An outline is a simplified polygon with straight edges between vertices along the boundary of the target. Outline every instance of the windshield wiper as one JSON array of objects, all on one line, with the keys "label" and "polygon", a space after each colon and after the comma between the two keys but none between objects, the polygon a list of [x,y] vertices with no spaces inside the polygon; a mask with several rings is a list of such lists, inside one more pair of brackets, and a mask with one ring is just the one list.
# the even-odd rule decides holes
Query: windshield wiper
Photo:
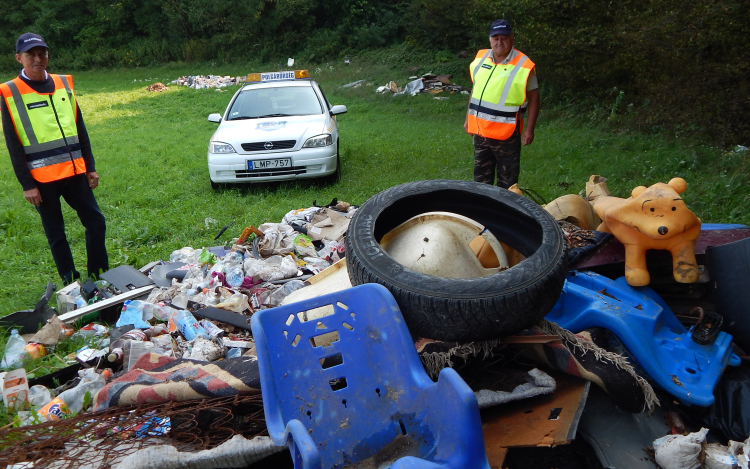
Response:
[{"label": "windshield wiper", "polygon": [[277,113],[275,114],[270,114],[258,116],[258,118],[279,117],[283,117],[290,116],[289,114],[281,113]]},{"label": "windshield wiper", "polygon": [[256,119],[258,117],[244,116],[240,116],[242,117],[238,117],[230,119],[228,120],[232,121],[237,120]]}]

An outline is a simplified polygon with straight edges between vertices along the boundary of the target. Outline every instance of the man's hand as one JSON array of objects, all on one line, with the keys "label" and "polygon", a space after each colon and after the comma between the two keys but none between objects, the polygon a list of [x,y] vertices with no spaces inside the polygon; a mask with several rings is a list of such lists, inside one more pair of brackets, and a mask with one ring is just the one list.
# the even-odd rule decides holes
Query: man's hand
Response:
[{"label": "man's hand", "polygon": [[42,202],[42,198],[40,192],[37,188],[24,191],[24,196],[28,202],[35,206],[39,206]]},{"label": "man's hand", "polygon": [[530,145],[534,139],[534,131],[537,118],[539,114],[540,106],[540,98],[538,89],[528,91],[528,116],[525,122],[525,127],[522,136],[522,145]]},{"label": "man's hand", "polygon": [[522,135],[522,145],[525,145],[523,146],[529,145],[533,142],[534,138],[534,130],[529,127],[527,127],[524,131]]},{"label": "man's hand", "polygon": [[96,188],[99,184],[99,177],[97,173],[95,172],[87,172],[86,174],[89,185],[92,190]]}]

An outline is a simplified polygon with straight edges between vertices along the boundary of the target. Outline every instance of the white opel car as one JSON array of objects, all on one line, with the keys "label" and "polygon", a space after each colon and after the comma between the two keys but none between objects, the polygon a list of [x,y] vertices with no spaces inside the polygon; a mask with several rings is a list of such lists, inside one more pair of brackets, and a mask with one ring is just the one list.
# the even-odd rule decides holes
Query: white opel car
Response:
[{"label": "white opel car", "polygon": [[217,188],[219,184],[276,181],[304,178],[315,178],[326,177],[333,182],[340,177],[339,140],[336,116],[347,112],[346,106],[330,104],[316,82],[312,81],[307,70],[257,73],[248,75],[247,83],[233,96],[223,116],[217,113],[208,115],[208,121],[219,123],[219,127],[210,139],[208,150],[208,168],[212,187]]}]

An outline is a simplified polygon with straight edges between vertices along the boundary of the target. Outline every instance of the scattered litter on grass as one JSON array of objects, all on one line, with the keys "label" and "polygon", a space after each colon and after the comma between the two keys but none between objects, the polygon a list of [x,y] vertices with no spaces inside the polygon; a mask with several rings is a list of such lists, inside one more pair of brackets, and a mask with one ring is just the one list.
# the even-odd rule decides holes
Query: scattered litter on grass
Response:
[{"label": "scattered litter on grass", "polygon": [[213,75],[199,75],[197,76],[186,76],[180,77],[175,80],[171,81],[171,83],[183,86],[187,86],[194,89],[222,88],[243,83],[246,81],[246,77],[219,76]]},{"label": "scattered litter on grass", "polygon": [[[422,93],[429,93],[435,95],[445,92],[452,94],[458,93],[463,94],[469,94],[470,90],[462,86],[450,83],[451,75],[436,75],[429,73],[419,77],[415,76],[409,77],[410,81],[403,88],[399,87],[395,81],[391,81],[387,85],[381,86],[376,89],[376,93],[382,93],[391,92],[394,96],[407,94],[412,96]],[[354,85],[350,84],[345,86]]]}]

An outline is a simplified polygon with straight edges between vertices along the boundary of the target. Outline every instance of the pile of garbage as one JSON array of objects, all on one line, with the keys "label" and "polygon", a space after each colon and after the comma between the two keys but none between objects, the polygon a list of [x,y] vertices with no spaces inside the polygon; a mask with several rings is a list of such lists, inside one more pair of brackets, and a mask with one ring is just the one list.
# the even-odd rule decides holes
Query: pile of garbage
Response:
[{"label": "pile of garbage", "polygon": [[436,75],[429,73],[419,77],[413,76],[408,79],[410,80],[402,89],[394,80],[385,85],[381,86],[376,89],[376,93],[393,93],[394,96],[407,94],[413,96],[420,93],[429,93],[435,95],[445,92],[452,94],[458,93],[468,95],[471,90],[464,87],[450,82],[452,75]]},{"label": "pile of garbage", "polygon": [[[78,312],[97,308],[97,304],[115,300],[128,290],[105,280],[76,282],[56,292],[59,316],[53,315],[37,333],[23,336],[15,329],[11,331],[0,366],[9,372],[0,374],[0,382],[4,383],[3,399],[7,410],[16,413],[16,424],[22,426],[66,418],[90,409],[101,410],[111,405],[124,405],[114,391],[99,393],[109,384],[133,371],[141,372],[145,365],[139,361],[145,356],[148,361],[165,359],[164,364],[180,359],[200,367],[199,363],[235,358],[256,361],[249,318],[254,312],[278,306],[291,293],[307,285],[304,281],[344,257],[343,236],[357,207],[334,199],[329,206],[305,208],[288,212],[279,223],[264,223],[257,228],[247,226],[231,245],[197,249],[184,247],[171,253],[169,260],[153,262],[146,276],[129,266],[121,266],[101,275],[105,278],[119,269],[128,268],[152,286],[150,293],[121,303],[115,324],[110,326],[101,320],[89,321]],[[55,388],[33,383],[34,377],[22,367],[30,360],[49,355],[55,355],[62,365],[80,368],[73,379]],[[66,357],[54,354],[61,342],[74,339],[82,345]],[[234,324],[206,319],[217,312]],[[75,330],[69,318],[85,319],[85,325]],[[239,376],[235,388],[252,387]],[[132,403],[141,403],[136,397]]]},{"label": "pile of garbage", "polygon": [[146,89],[147,91],[152,92],[160,92],[165,91],[169,89],[167,86],[160,82],[156,82],[156,83],[149,85]]},{"label": "pile of garbage", "polygon": [[219,76],[213,75],[202,76],[201,74],[197,76],[182,76],[170,82],[173,84],[187,86],[194,89],[223,88],[243,83],[246,81],[246,77]]}]

